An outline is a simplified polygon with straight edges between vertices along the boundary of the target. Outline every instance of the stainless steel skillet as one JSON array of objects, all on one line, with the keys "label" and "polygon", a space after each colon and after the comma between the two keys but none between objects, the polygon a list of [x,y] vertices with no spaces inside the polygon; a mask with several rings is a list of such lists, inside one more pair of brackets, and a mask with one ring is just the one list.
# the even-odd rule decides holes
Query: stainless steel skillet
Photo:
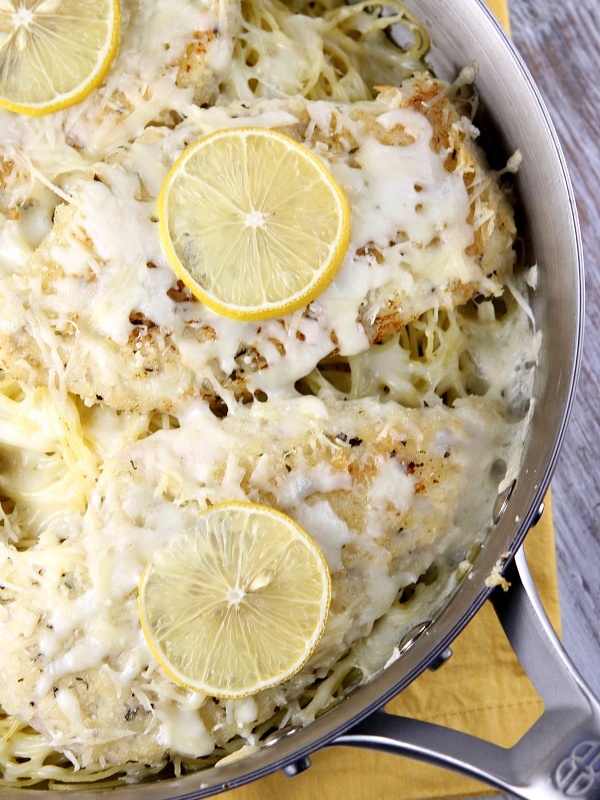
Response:
[{"label": "stainless steel skillet", "polygon": [[[578,370],[583,322],[583,270],[577,220],[569,180],[553,129],[531,78],[483,4],[474,0],[416,0],[407,4],[424,20],[432,36],[432,61],[439,75],[452,78],[464,64],[476,61],[479,67],[478,89],[490,115],[490,138],[505,155],[518,148],[524,154],[519,182],[532,256],[540,266],[540,283],[533,308],[544,337],[536,389],[536,408],[522,472],[509,497],[499,498],[496,525],[468,580],[464,582],[441,615],[406,642],[406,653],[369,684],[356,691],[339,706],[303,730],[287,732],[253,756],[233,764],[179,779],[112,790],[110,795],[121,799],[198,798],[215,794],[282,768],[290,775],[307,766],[309,753],[329,744],[362,745],[406,753],[448,765],[524,798],[563,796],[600,797],[600,706],[588,693],[558,647],[538,609],[521,554],[509,568],[512,587],[507,594],[493,593],[491,599],[521,660],[546,701],[546,711],[538,723],[512,751],[502,751],[473,739],[414,721],[389,718],[377,710],[427,668],[439,662],[450,643],[490,595],[484,581],[504,552],[515,553],[538,514],[554,468],[571,405]],[[44,792],[23,790],[8,794],[19,798],[40,797]],[[78,800],[100,796],[96,790],[73,793]]]}]

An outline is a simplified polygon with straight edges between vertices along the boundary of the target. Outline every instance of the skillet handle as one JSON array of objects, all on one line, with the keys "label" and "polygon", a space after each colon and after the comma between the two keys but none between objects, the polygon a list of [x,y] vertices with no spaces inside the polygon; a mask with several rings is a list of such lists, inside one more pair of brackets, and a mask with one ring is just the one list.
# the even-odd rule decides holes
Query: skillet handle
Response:
[{"label": "skillet handle", "polygon": [[334,740],[332,744],[358,746],[408,756],[455,770],[524,800],[554,800],[560,798],[600,799],[600,703],[591,692],[564,651],[543,609],[521,548],[504,574],[512,586],[507,593],[496,587],[490,598],[508,640],[544,702],[544,713],[513,748],[505,749],[478,738],[437,725],[378,711]]}]

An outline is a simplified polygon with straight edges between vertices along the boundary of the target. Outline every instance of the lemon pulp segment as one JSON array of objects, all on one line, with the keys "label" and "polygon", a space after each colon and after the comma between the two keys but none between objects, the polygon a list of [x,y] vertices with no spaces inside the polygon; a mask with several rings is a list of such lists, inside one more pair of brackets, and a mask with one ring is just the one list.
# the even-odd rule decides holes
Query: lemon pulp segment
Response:
[{"label": "lemon pulp segment", "polygon": [[118,0],[0,0],[0,105],[12,111],[34,116],[56,111],[79,102],[101,83],[117,51],[119,38],[120,12]]},{"label": "lemon pulp segment", "polygon": [[325,289],[341,266],[349,242],[350,214],[346,199],[325,165],[310,151],[291,138],[270,129],[252,128],[232,128],[210,134],[190,146],[176,162],[165,181],[157,204],[163,247],[178,276],[198,298],[219,314],[239,319],[262,319],[288,313],[306,305]]},{"label": "lemon pulp segment", "polygon": [[317,645],[326,624],[331,592],[329,572],[324,557],[315,543],[287,516],[270,508],[248,503],[226,503],[214,506],[199,516],[197,529],[175,538],[168,547],[159,550],[145,571],[140,585],[139,610],[143,631],[155,657],[166,673],[177,683],[216,697],[230,698],[243,697],[284,681],[304,665]]}]

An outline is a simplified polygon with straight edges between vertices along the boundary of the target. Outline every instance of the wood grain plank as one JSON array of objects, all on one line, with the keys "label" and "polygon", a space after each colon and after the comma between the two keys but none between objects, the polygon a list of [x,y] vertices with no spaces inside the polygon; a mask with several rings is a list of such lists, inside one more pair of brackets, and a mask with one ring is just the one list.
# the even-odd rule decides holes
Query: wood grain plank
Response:
[{"label": "wood grain plank", "polygon": [[586,317],[584,354],[578,391],[570,424],[553,483],[554,513],[565,644],[573,659],[596,694],[600,695],[600,325],[600,155],[598,132],[600,128],[600,85],[596,78],[600,65],[600,6],[596,0],[553,2],[546,0],[511,0],[510,5],[513,38],[544,97],[563,147],[574,187],[580,217],[586,264]]}]

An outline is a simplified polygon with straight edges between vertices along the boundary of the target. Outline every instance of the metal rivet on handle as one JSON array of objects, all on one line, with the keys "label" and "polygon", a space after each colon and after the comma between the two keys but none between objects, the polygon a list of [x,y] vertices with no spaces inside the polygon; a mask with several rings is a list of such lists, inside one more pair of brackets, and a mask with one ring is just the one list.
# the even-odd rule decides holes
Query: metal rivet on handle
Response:
[{"label": "metal rivet on handle", "polygon": [[288,726],[275,731],[267,736],[262,744],[266,747],[272,746],[284,738],[295,733],[300,730],[300,726]]},{"label": "metal rivet on handle", "polygon": [[430,663],[428,667],[429,671],[435,671],[445,664],[453,654],[452,648],[447,648],[434,659]]},{"label": "metal rivet on handle", "polygon": [[289,764],[283,768],[284,774],[289,777],[293,777],[307,770],[311,765],[311,761],[309,757],[304,757],[300,759]]},{"label": "metal rivet on handle", "polygon": [[[300,726],[288,726],[275,731],[265,738],[262,746],[267,747],[272,746],[283,739],[295,733],[301,729]],[[311,761],[309,757],[303,757],[285,766],[282,770],[286,776],[293,777],[307,770],[311,765]]]},{"label": "metal rivet on handle", "polygon": [[398,647],[400,656],[401,655],[411,648],[420,636],[427,630],[431,623],[430,619],[419,624],[410,630],[400,641]]},{"label": "metal rivet on handle", "polygon": [[507,509],[509,501],[516,484],[516,480],[513,480],[503,491],[499,493],[494,504],[493,511],[493,519],[494,525],[498,523]]},{"label": "metal rivet on handle", "polygon": [[538,523],[542,517],[545,510],[545,504],[543,501],[538,508],[532,520],[530,527],[535,527]]}]

